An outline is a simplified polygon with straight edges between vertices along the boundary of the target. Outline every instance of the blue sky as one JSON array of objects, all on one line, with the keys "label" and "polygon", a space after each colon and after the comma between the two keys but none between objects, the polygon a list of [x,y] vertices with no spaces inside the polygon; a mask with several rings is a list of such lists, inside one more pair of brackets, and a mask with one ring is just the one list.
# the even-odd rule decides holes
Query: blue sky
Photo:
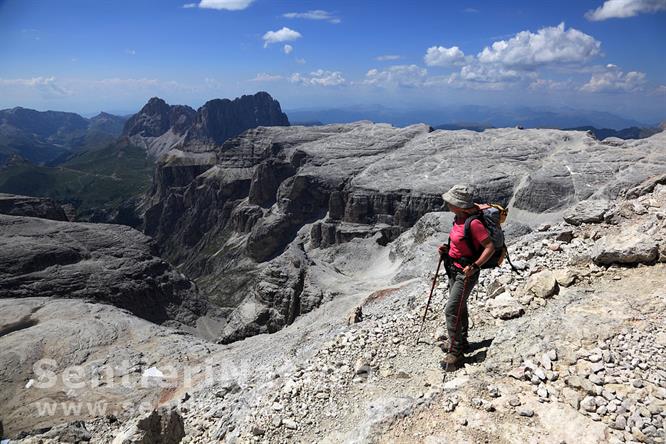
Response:
[{"label": "blue sky", "polygon": [[230,97],[265,89],[280,101],[284,109],[371,104],[402,108],[462,105],[570,107],[613,112],[646,121],[666,120],[666,0],[486,1],[344,1],[198,0],[125,1],[71,0],[0,0],[0,108],[17,106],[74,111],[89,114],[99,111],[134,112],[152,96],[196,107],[215,97]]}]

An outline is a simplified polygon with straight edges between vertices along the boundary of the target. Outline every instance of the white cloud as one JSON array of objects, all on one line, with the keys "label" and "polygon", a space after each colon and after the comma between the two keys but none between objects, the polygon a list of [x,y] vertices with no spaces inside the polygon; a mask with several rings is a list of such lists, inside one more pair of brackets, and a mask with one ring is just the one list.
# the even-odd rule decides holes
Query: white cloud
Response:
[{"label": "white cloud", "polygon": [[248,7],[255,1],[253,0],[201,0],[198,4],[194,3],[185,4],[183,7],[188,8],[197,6],[200,8],[206,9],[227,10],[234,11],[246,9]]},{"label": "white cloud", "polygon": [[305,85],[322,86],[328,87],[329,86],[339,86],[347,83],[346,79],[343,77],[341,72],[335,71],[327,71],[320,69],[305,75],[297,73],[292,74],[289,79],[293,83],[300,83]]},{"label": "white cloud", "polygon": [[468,8],[470,7],[463,9],[463,12],[468,13],[478,13],[479,11],[480,10],[473,8]]},{"label": "white cloud", "polygon": [[277,31],[269,31],[265,33],[263,37],[264,43],[264,47],[266,47],[270,44],[295,40],[303,36],[300,33],[287,27],[284,27]]},{"label": "white cloud", "polygon": [[458,78],[466,82],[483,83],[510,83],[517,82],[531,76],[535,76],[534,74],[526,73],[516,70],[510,69],[500,66],[473,64],[462,66]]},{"label": "white cloud", "polygon": [[199,5],[196,3],[187,3],[182,6],[182,8],[188,9],[193,8],[195,8]]},{"label": "white cloud", "polygon": [[609,64],[607,67],[607,72],[603,73],[593,74],[590,80],[580,88],[581,91],[590,93],[607,92],[633,92],[642,90],[645,83],[646,74],[641,72],[633,71],[625,73],[620,70],[616,65]]},{"label": "white cloud", "polygon": [[126,54],[134,56],[135,54],[136,56],[136,50],[132,49],[126,49],[125,52]]},{"label": "white cloud", "polygon": [[283,52],[288,55],[293,51],[293,46],[288,44],[285,44],[283,47]]},{"label": "white cloud", "polygon": [[661,95],[662,94],[666,94],[666,85],[661,85],[657,86],[654,92],[657,94]]},{"label": "white cloud", "polygon": [[334,24],[337,24],[341,22],[341,19],[330,12],[323,10],[311,10],[306,12],[300,13],[292,12],[283,14],[283,17],[292,19],[296,18],[314,20],[318,20],[327,21]]},{"label": "white cloud", "polygon": [[448,48],[440,46],[435,46],[428,48],[424,60],[425,64],[429,66],[449,66],[464,63],[465,59],[465,56],[463,52],[459,47],[455,46]]},{"label": "white cloud", "polygon": [[659,11],[666,10],[666,0],[606,0],[603,5],[594,10],[589,11],[584,15],[588,20],[595,21],[600,21],[612,18],[623,18],[632,17],[642,13],[654,13]]},{"label": "white cloud", "polygon": [[550,79],[536,79],[529,84],[529,89],[533,91],[543,90],[558,91],[565,91],[574,89],[573,83],[569,80],[565,81],[558,81]]},{"label": "white cloud", "polygon": [[72,92],[59,84],[54,76],[48,77],[43,77],[37,77],[26,79],[6,79],[0,78],[0,87],[6,86],[13,87],[22,87],[36,90],[39,93],[44,96],[67,96],[72,94]]},{"label": "white cloud", "polygon": [[268,82],[282,80],[284,79],[284,77],[279,75],[274,75],[267,73],[259,73],[252,79],[250,79],[250,81],[257,82]]},{"label": "white cloud", "polygon": [[415,87],[422,86],[426,80],[427,76],[427,69],[419,67],[416,65],[394,65],[383,70],[373,69],[369,70],[363,83],[371,85],[387,87]]},{"label": "white cloud", "polygon": [[482,52],[478,54],[478,60],[483,63],[495,63],[518,69],[532,69],[542,66],[582,62],[600,54],[601,43],[591,36],[572,28],[565,30],[565,26],[562,22],[558,27],[545,27],[534,33],[527,31],[520,32],[510,39],[497,41],[493,43],[491,47],[484,48]]},{"label": "white cloud", "polygon": [[374,58],[377,61],[393,61],[398,60],[402,57],[398,55],[382,55]]},{"label": "white cloud", "polygon": [[306,60],[303,58],[297,58],[295,59],[296,63],[301,64],[306,64]]}]

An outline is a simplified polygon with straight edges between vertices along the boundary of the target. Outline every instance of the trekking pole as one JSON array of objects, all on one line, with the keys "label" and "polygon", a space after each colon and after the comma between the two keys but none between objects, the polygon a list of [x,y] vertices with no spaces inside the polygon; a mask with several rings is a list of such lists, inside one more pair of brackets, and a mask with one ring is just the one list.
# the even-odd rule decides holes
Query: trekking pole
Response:
[{"label": "trekking pole", "polygon": [[416,341],[416,345],[418,345],[423,328],[424,327],[428,310],[431,300],[436,284],[437,277],[439,273],[440,267],[443,261],[443,255],[440,254],[440,256],[435,275],[432,280],[432,284],[429,297],[428,298],[425,310],[423,316],[421,324],[417,337]]},{"label": "trekking pole", "polygon": [[[452,338],[450,338],[449,350],[448,353],[451,354],[453,349],[454,344],[459,331],[459,327],[462,307],[463,306],[463,302],[469,279],[466,275],[464,280],[463,287],[458,303],[458,307],[456,317],[456,321],[454,330],[454,334]],[[445,367],[445,373],[447,373],[449,368],[448,360]]]}]

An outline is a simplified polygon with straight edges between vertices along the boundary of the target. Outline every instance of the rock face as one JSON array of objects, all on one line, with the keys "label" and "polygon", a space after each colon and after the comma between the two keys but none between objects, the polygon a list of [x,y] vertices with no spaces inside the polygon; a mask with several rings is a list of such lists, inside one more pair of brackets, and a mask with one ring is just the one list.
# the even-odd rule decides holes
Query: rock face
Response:
[{"label": "rock face", "polygon": [[41,297],[59,297],[84,299],[107,303],[126,309],[138,316],[156,323],[175,321],[192,325],[199,316],[206,312],[207,304],[199,295],[194,284],[172,268],[168,263],[153,254],[150,238],[126,226],[62,222],[26,217],[0,215],[0,294],[2,298]]},{"label": "rock face", "polygon": [[60,221],[67,221],[68,219],[63,208],[50,199],[15,195],[0,193],[0,214],[4,214],[18,216],[24,216],[42,218]]},{"label": "rock face", "polygon": [[[423,124],[400,128],[364,122],[313,127],[258,127],[219,145],[217,135],[204,132],[215,113],[210,109],[196,117],[197,139],[184,142],[162,158],[158,164],[153,189],[147,200],[144,231],[155,238],[166,256],[196,282],[211,300],[231,311],[245,300],[248,304],[234,312],[237,320],[229,323],[227,331],[235,325],[247,334],[280,328],[297,314],[302,314],[328,296],[318,288],[309,287],[309,252],[376,235],[377,244],[386,245],[425,215],[442,207],[441,193],[457,183],[468,182],[476,187],[475,200],[497,202],[512,207],[511,226],[526,232],[532,223],[558,220],[566,209],[583,200],[606,201],[660,171],[656,160],[666,139],[663,133],[642,140],[605,144],[585,133],[548,130],[491,129],[481,133],[469,131],[433,131]],[[273,266],[293,270],[294,276],[280,279],[265,271]],[[282,288],[288,280],[286,291],[273,291],[272,286]],[[229,337],[239,338],[237,332],[229,332]],[[239,327],[250,322],[252,328]]]},{"label": "rock face", "polygon": [[234,100],[224,99],[216,99],[209,101],[196,111],[188,106],[176,105],[169,105],[162,99],[154,97],[136,114],[126,122],[123,133],[133,143],[146,149],[149,154],[157,158],[172,149],[188,146],[189,151],[207,151],[211,146],[220,145],[230,138],[236,136],[246,130],[260,126],[289,126],[288,117],[281,111],[280,104],[267,93],[260,92],[253,95],[245,95]]},{"label": "rock face", "polygon": [[150,443],[173,444],[179,444],[185,435],[183,419],[174,407],[169,408],[163,407],[152,412],[137,420],[135,424],[131,424],[129,428],[117,436],[112,442],[112,444],[146,444]]},{"label": "rock face", "polygon": [[206,102],[197,112],[192,126],[186,139],[186,143],[195,141],[220,145],[230,138],[238,135],[247,129],[259,126],[290,126],[287,116],[281,111],[280,104],[265,92],[260,92],[254,95],[245,95],[232,101],[228,99],[216,99]]},{"label": "rock face", "polygon": [[[88,300],[28,297],[19,299],[0,298],[0,385],[0,414],[5,424],[5,436],[15,438],[19,432],[34,430],[80,419],[90,419],[91,413],[84,408],[79,414],[63,411],[61,400],[76,405],[97,405],[104,409],[102,416],[115,413],[119,421],[135,418],[137,409],[154,406],[183,395],[182,380],[167,372],[171,367],[182,375],[185,368],[201,364],[210,353],[210,343],[136,317],[122,309]],[[142,376],[149,367],[155,367],[163,371],[166,379],[159,384]],[[82,376],[73,387],[64,379],[63,371],[73,367],[80,368]],[[46,373],[52,371],[59,376],[52,379],[39,380],[35,365],[38,361]],[[51,415],[38,414],[38,408],[49,404],[57,407]],[[91,442],[111,442],[116,433],[105,439],[92,439]],[[62,439],[55,442],[75,442]],[[69,392],[64,400],[61,394]],[[82,381],[84,386],[79,386],[78,381]]]},{"label": "rock face", "polygon": [[176,105],[170,106],[163,100],[157,97],[153,97],[148,102],[139,112],[131,117],[125,124],[123,131],[123,136],[131,137],[137,135],[144,137],[159,137],[173,127],[176,134],[182,134],[191,124],[196,113],[195,110],[187,106]]}]

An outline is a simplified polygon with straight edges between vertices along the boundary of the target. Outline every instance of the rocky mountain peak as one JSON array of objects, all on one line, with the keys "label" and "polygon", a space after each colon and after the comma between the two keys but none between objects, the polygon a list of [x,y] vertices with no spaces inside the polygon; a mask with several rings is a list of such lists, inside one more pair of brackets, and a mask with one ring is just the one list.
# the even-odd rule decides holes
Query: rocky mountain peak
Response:
[{"label": "rocky mountain peak", "polygon": [[144,105],[140,111],[129,119],[125,125],[123,135],[130,137],[137,135],[144,137],[158,137],[169,131],[172,127],[175,133],[182,134],[191,126],[195,112],[191,107],[183,105],[169,105],[162,99],[157,97],[153,97]]},{"label": "rocky mountain peak", "polygon": [[244,95],[233,100],[225,99],[214,99],[207,102],[198,110],[194,123],[188,135],[188,140],[205,140],[219,145],[229,138],[233,137],[250,128],[261,126],[289,126],[289,121],[286,114],[282,112],[279,102],[271,97],[268,93],[262,91],[252,95]]}]

